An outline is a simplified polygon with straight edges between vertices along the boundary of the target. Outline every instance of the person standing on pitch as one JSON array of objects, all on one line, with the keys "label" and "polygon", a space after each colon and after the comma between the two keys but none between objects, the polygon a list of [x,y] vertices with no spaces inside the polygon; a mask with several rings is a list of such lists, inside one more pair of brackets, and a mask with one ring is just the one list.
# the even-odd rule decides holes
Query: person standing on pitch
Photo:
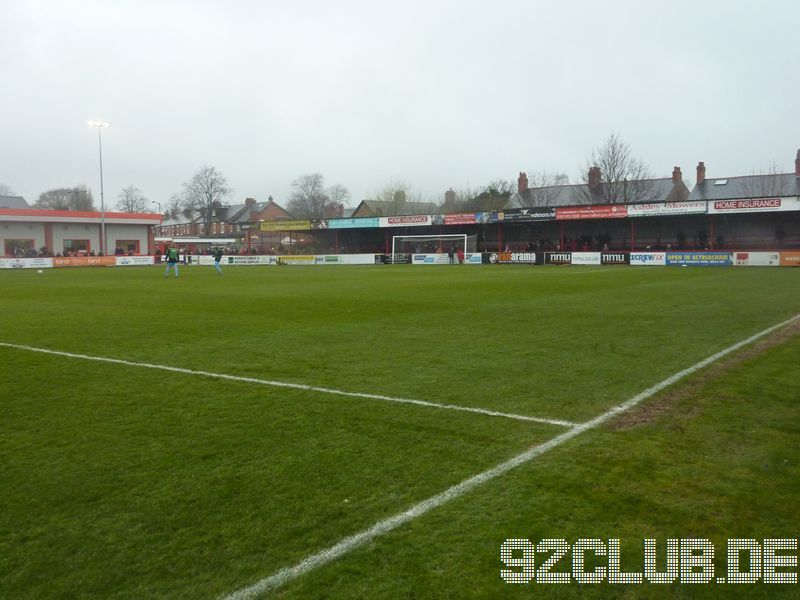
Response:
[{"label": "person standing on pitch", "polygon": [[212,250],[212,254],[214,259],[214,266],[218,274],[218,275],[222,275],[220,263],[223,255],[223,248],[217,247]]},{"label": "person standing on pitch", "polygon": [[167,266],[164,274],[164,278],[168,276],[170,269],[170,267],[174,267],[175,277],[179,277],[179,271],[178,267],[179,255],[178,250],[173,243],[166,253]]}]

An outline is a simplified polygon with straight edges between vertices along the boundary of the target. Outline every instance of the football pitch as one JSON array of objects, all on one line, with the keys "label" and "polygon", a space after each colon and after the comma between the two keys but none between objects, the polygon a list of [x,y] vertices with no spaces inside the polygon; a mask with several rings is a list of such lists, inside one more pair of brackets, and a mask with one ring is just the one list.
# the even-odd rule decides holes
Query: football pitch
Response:
[{"label": "football pitch", "polygon": [[[0,271],[0,598],[411,598],[520,597],[781,597],[800,593],[800,584],[727,583],[726,541],[800,538],[800,268],[724,268],[460,266],[399,266],[229,267],[218,277],[212,267],[182,267],[179,279],[153,267]],[[622,573],[643,573],[644,539],[656,539],[659,572],[667,571],[667,540],[704,539],[715,547],[709,584],[693,584],[682,570],[673,584],[609,584],[611,540],[620,540]],[[585,572],[607,573],[602,584],[579,583],[575,577],[577,540],[599,540],[586,555]],[[778,551],[787,561],[776,572],[798,574],[797,547]],[[511,540],[530,540],[536,570],[523,563],[523,542],[501,558]],[[558,554],[542,540],[565,540],[572,549],[550,567],[545,562]],[[560,574],[565,584],[542,583],[546,576]],[[507,583],[517,572],[525,582]]]}]

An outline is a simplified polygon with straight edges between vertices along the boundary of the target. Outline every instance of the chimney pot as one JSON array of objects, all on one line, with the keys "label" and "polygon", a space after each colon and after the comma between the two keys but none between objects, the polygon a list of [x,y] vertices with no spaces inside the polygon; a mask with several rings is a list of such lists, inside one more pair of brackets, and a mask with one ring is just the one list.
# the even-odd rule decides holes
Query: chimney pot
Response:
[{"label": "chimney pot", "polygon": [[697,185],[703,184],[705,180],[705,176],[706,168],[703,162],[699,162],[697,168],[697,176],[696,181]]},{"label": "chimney pot", "polygon": [[672,173],[672,178],[673,184],[676,184],[682,182],[682,174],[681,170],[679,166],[675,166]]},{"label": "chimney pot", "polygon": [[246,207],[247,206],[253,206],[255,203],[256,202],[255,198],[251,197],[247,197],[245,200]]}]

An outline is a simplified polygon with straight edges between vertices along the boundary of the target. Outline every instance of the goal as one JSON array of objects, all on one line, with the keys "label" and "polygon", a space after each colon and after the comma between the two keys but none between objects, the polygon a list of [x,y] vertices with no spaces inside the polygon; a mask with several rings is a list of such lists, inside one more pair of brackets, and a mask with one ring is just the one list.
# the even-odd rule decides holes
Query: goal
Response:
[{"label": "goal", "polygon": [[437,235],[403,235],[393,236],[392,245],[392,256],[393,260],[399,254],[421,254],[448,253],[450,249],[461,250],[465,253],[475,252],[477,244],[477,235],[457,234],[441,234]]}]

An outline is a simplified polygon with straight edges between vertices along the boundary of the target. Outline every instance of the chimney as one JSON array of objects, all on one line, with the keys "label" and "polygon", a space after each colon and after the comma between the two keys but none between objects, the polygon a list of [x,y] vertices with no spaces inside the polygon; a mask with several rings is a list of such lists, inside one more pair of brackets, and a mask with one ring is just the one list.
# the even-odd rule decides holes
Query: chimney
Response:
[{"label": "chimney", "polygon": [[404,204],[406,201],[406,192],[402,190],[394,192],[394,202],[398,204]]},{"label": "chimney", "polygon": [[800,149],[798,149],[795,161],[795,175],[800,178]]},{"label": "chimney", "polygon": [[706,170],[704,162],[699,162],[697,167],[697,171],[696,184],[699,185],[703,184],[705,180],[705,174]]},{"label": "chimney", "polygon": [[456,200],[456,194],[452,188],[451,189],[445,192],[445,204],[446,206],[450,206],[454,204]]},{"label": "chimney", "polygon": [[527,191],[529,186],[527,174],[524,172],[520,172],[518,179],[518,192],[523,193]]},{"label": "chimney", "polygon": [[674,185],[679,183],[682,182],[682,174],[681,170],[679,166],[675,166],[672,173],[672,181]]},{"label": "chimney", "polygon": [[253,206],[256,202],[255,198],[251,197],[247,197],[245,200],[245,204],[248,208],[249,207]]},{"label": "chimney", "polygon": [[588,186],[592,192],[598,191],[601,185],[602,177],[601,171],[599,167],[595,166],[590,167],[588,174]]}]

